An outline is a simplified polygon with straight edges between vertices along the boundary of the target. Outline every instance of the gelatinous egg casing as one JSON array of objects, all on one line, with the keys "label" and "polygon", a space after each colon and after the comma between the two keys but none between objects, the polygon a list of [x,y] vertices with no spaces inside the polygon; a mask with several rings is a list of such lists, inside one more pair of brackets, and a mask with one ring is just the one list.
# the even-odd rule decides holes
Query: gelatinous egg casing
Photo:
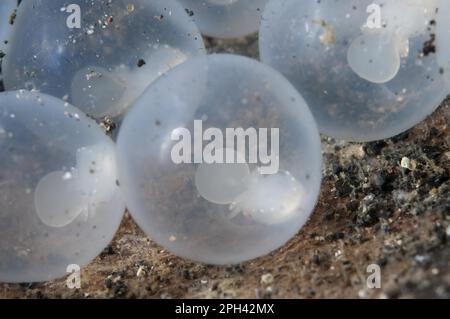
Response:
[{"label": "gelatinous egg casing", "polygon": [[330,0],[316,1],[274,0],[267,5],[262,21],[260,32],[261,60],[283,73],[303,96],[311,109],[322,132],[333,137],[354,141],[369,141],[388,138],[406,131],[424,119],[440,105],[447,93],[434,50],[434,43],[436,10],[439,5],[438,0],[348,0],[338,1]]},{"label": "gelatinous egg casing", "polygon": [[209,36],[221,38],[235,38],[247,35],[257,31],[259,26],[262,13],[268,0],[208,0],[204,1],[192,0],[178,0],[192,16],[199,27],[202,33]]},{"label": "gelatinous egg casing", "polygon": [[130,106],[149,84],[176,65],[195,55],[206,54],[202,38],[195,24],[182,7],[174,0],[97,1],[83,0],[71,5],[65,0],[31,0],[22,3],[19,8],[10,45],[10,53],[4,61],[4,76],[6,89],[33,89],[66,100],[91,116],[101,120],[107,116],[113,118],[122,118]]},{"label": "gelatinous egg casing", "polygon": [[0,277],[0,282],[31,282],[46,281],[66,275],[68,265],[84,266],[100,253],[112,239],[117,230],[124,212],[124,206],[118,185],[115,146],[96,123],[74,107],[54,97],[26,91],[8,91],[0,94]]},{"label": "gelatinous egg casing", "polygon": [[256,61],[241,57],[226,55],[213,55],[206,57],[196,57],[177,67],[147,89],[130,111],[123,123],[118,139],[118,162],[120,181],[129,210],[135,220],[150,237],[177,255],[194,260],[212,264],[237,263],[264,255],[279,247],[295,235],[304,224],[315,206],[321,182],[321,161],[320,138],[312,115],[303,99],[287,80],[270,68]]}]

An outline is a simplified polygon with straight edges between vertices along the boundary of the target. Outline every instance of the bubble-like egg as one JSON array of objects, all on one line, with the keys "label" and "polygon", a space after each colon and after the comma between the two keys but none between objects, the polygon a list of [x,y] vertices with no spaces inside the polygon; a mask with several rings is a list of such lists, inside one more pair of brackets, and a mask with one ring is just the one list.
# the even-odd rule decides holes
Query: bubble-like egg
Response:
[{"label": "bubble-like egg", "polygon": [[135,0],[131,2],[126,0],[102,1],[81,0],[72,5],[64,0],[30,0],[20,5],[10,46],[10,54],[4,59],[4,75],[6,89],[34,89],[63,99],[76,106],[89,115],[99,119],[106,117],[121,118],[130,106],[149,84],[175,66],[193,56],[205,53],[203,41],[195,24],[180,4],[173,0]]},{"label": "bubble-like egg", "polygon": [[118,164],[120,181],[129,210],[135,220],[151,238],[179,256],[211,264],[224,264],[237,263],[264,255],[279,247],[296,234],[309,217],[317,200],[321,179],[321,155],[319,134],[312,115],[303,99],[288,81],[272,69],[256,61],[242,57],[222,54],[205,57],[196,57],[177,67],[147,89],[130,111],[124,121],[118,137]]},{"label": "bubble-like egg", "polygon": [[17,7],[17,0],[2,0],[0,3],[0,52],[6,53],[7,46],[13,26],[13,21],[15,10]]},{"label": "bubble-like egg", "polygon": [[450,1],[441,0],[439,8],[437,22],[437,30],[436,34],[437,40],[436,42],[438,59],[441,67],[441,72],[450,87]]},{"label": "bubble-like egg", "polygon": [[262,13],[268,0],[251,0],[253,1],[241,0],[178,0],[193,17],[199,27],[201,32],[209,36],[221,38],[234,38],[244,36],[257,31],[259,26]]},{"label": "bubble-like egg", "polygon": [[0,271],[0,282],[33,282],[44,281],[64,276],[70,265],[84,266],[100,253],[112,239],[117,230],[124,212],[124,205],[117,182],[117,174],[115,146],[96,123],[69,104],[50,96],[26,91],[8,91],[0,94]]},{"label": "bubble-like egg", "polygon": [[261,59],[285,75],[301,93],[310,107],[322,132],[334,137],[355,141],[369,141],[388,138],[403,132],[423,120],[438,107],[447,94],[434,51],[435,21],[439,0],[345,0],[341,1],[329,0],[317,1],[273,0],[267,6],[261,23],[260,36]]}]

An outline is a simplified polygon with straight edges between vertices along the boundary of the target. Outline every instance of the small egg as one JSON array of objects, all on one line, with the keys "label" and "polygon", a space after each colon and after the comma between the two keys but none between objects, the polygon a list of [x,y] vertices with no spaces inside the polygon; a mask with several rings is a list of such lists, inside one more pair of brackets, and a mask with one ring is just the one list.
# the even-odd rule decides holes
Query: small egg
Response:
[{"label": "small egg", "polygon": [[22,3],[19,8],[9,48],[11,53],[5,57],[3,68],[5,86],[7,90],[22,89],[36,90],[65,100],[79,108],[88,115],[98,119],[108,117],[120,122],[128,109],[147,86],[169,70],[193,56],[205,54],[205,48],[201,35],[191,17],[187,15],[183,7],[174,0],[134,0],[132,6],[128,0],[102,1],[81,0],[70,6],[66,0],[31,0]]},{"label": "small egg", "polygon": [[266,7],[260,29],[260,44],[261,60],[284,74],[303,96],[313,112],[321,132],[332,137],[352,141],[373,141],[392,137],[409,129],[423,120],[437,108],[448,94],[434,50],[436,12],[440,5],[439,0],[348,0],[343,1],[327,0],[317,1],[271,0]]},{"label": "small egg", "polygon": [[207,0],[203,1],[195,0],[178,0],[186,8],[187,12],[191,14],[203,34],[213,37],[222,38],[235,38],[245,36],[257,31],[259,26],[262,13],[268,0]]},{"label": "small egg", "polygon": [[450,1],[441,0],[439,8],[437,22],[437,29],[436,34],[437,40],[436,47],[439,63],[441,67],[440,71],[450,87],[450,18]]},{"label": "small egg", "polygon": [[175,68],[148,88],[131,109],[124,121],[118,136],[118,166],[121,185],[130,214],[151,238],[177,255],[193,260],[211,264],[234,264],[264,255],[281,246],[294,236],[305,223],[315,206],[321,183],[321,157],[320,138],[312,115],[303,99],[288,81],[273,69],[251,59],[232,55],[221,54],[194,58]]},{"label": "small egg", "polygon": [[115,146],[96,123],[74,107],[56,98],[39,93],[34,93],[22,90],[0,93],[0,198],[0,282],[37,282],[50,280],[67,275],[67,270],[70,265],[85,266],[100,253],[112,239],[121,221],[125,207],[118,185]]}]

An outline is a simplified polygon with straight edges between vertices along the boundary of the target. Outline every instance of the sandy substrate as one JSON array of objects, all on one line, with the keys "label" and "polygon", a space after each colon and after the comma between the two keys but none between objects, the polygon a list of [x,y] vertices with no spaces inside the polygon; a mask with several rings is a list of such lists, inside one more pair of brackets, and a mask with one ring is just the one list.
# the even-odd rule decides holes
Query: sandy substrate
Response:
[{"label": "sandy substrate", "polygon": [[[217,267],[192,263],[173,256],[147,238],[127,214],[112,244],[82,272],[82,288],[78,290],[67,289],[65,279],[41,284],[0,284],[0,298],[231,298],[398,298],[413,297],[450,298],[450,233],[449,170],[450,156],[449,119],[450,101],[446,101],[429,119],[411,130],[393,139],[369,144],[354,144],[335,141],[324,137],[323,142],[325,164],[321,198],[315,211],[307,225],[283,248],[263,258],[237,266]],[[235,41],[206,41],[212,52],[231,52],[257,57],[257,43],[254,37]],[[377,263],[381,268],[382,287],[378,289],[367,289],[367,266]],[[402,158],[408,158],[412,169],[402,168]]]}]

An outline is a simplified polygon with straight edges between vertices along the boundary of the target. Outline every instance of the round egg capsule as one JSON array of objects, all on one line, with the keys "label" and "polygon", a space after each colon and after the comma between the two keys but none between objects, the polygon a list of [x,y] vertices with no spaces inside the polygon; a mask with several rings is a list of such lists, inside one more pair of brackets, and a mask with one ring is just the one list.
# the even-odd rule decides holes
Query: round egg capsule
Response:
[{"label": "round egg capsule", "polygon": [[450,1],[440,0],[437,22],[436,41],[437,50],[437,54],[438,58],[441,68],[440,72],[441,72],[450,88]]},{"label": "round egg capsule", "polygon": [[207,0],[203,1],[195,0],[178,0],[186,8],[187,12],[191,14],[203,34],[213,37],[222,38],[233,38],[245,36],[257,31],[259,26],[262,13],[268,0],[254,0],[250,1],[244,0]]},{"label": "round egg capsule", "polygon": [[287,80],[274,70],[256,61],[243,57],[219,54],[206,57],[197,57],[177,67],[147,89],[130,111],[123,123],[118,138],[118,156],[119,178],[129,210],[135,220],[151,238],[177,255],[193,260],[211,264],[234,264],[264,255],[279,247],[295,235],[307,220],[317,200],[321,181],[321,154],[319,133],[312,115],[303,99]]},{"label": "round egg capsule", "polygon": [[310,107],[322,132],[333,137],[353,141],[370,141],[389,138],[409,129],[424,119],[440,105],[447,93],[434,50],[435,22],[439,0],[331,0],[315,1],[273,0],[267,6],[261,23],[260,36],[261,60],[283,73],[300,92]]},{"label": "round egg capsule", "polygon": [[76,108],[54,97],[26,91],[8,91],[0,94],[0,189],[0,282],[41,282],[64,276],[71,265],[83,266],[87,264],[103,250],[112,239],[121,221],[125,207],[118,187],[115,146],[95,122],[84,115]]},{"label": "round egg capsule", "polygon": [[74,4],[69,4],[64,0],[33,0],[22,3],[18,11],[13,37],[10,43],[10,54],[4,59],[4,76],[6,89],[32,89],[55,96],[71,103],[87,114],[98,119],[108,118],[121,119],[130,106],[149,84],[175,66],[196,55],[205,53],[204,43],[195,24],[182,7],[175,0],[136,0],[131,2],[126,0],[104,1],[81,0]]},{"label": "round egg capsule", "polygon": [[4,54],[6,53],[7,45],[8,44],[13,25],[15,15],[15,11],[17,7],[18,1],[16,0],[2,0],[0,3],[0,51]]}]

